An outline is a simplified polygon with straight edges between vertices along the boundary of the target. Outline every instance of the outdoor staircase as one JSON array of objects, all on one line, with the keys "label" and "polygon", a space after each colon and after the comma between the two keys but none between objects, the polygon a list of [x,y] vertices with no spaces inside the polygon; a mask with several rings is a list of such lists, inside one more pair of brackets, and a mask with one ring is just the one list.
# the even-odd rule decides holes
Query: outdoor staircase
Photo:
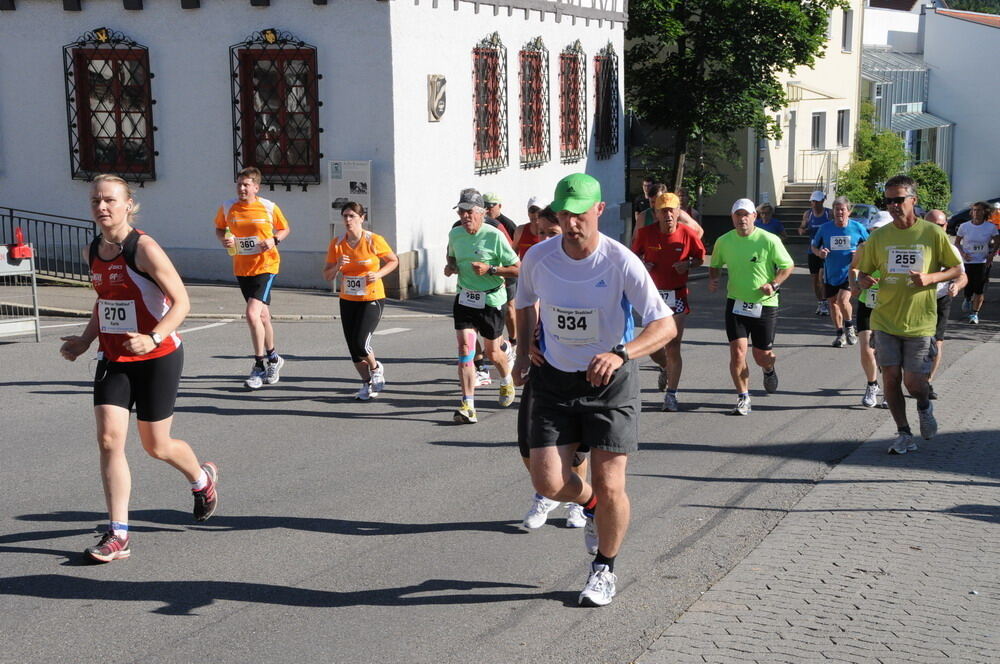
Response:
[{"label": "outdoor staircase", "polygon": [[775,211],[777,218],[781,220],[785,227],[788,242],[804,244],[808,242],[808,236],[800,236],[798,230],[804,213],[811,207],[809,198],[816,187],[816,183],[789,183],[785,187],[780,204]]}]

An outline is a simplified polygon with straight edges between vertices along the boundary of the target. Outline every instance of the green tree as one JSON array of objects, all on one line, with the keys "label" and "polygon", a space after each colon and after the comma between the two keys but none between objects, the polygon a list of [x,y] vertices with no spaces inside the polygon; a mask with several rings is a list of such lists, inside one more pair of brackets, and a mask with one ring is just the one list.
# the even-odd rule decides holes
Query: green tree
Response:
[{"label": "green tree", "polygon": [[846,5],[843,0],[633,0],[629,7],[626,91],[631,104],[648,124],[674,131],[673,162],[668,183],[682,185],[686,160],[691,144],[699,137],[722,136],[750,126],[759,137],[780,137],[780,128],[765,112],[766,107],[776,111],[788,105],[781,73],[805,64],[811,66],[825,46],[829,11]]},{"label": "green tree", "polygon": [[901,137],[889,130],[876,128],[874,122],[875,108],[870,102],[862,102],[856,131],[854,155],[848,167],[839,173],[837,183],[837,194],[848,196],[852,202],[872,204],[876,204],[882,199],[882,186],[887,179],[903,171],[910,156]]},{"label": "green tree", "polygon": [[1000,14],[1000,0],[949,0],[948,7],[952,9],[987,13],[994,14]]},{"label": "green tree", "polygon": [[908,175],[917,182],[917,192],[920,205],[926,209],[939,209],[947,211],[951,198],[951,191],[949,179],[944,170],[934,162],[923,162],[910,169]]}]

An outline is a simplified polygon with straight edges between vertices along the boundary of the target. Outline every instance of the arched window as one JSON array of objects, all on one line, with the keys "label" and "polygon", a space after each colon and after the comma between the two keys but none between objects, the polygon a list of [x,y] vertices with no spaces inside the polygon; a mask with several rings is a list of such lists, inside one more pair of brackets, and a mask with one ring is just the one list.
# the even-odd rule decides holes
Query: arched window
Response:
[{"label": "arched window", "polygon": [[563,163],[577,162],[586,155],[586,58],[578,39],[560,54],[560,158]]},{"label": "arched window", "polygon": [[525,45],[519,54],[520,72],[520,123],[521,129],[520,160],[523,168],[539,166],[550,160],[549,85],[549,73],[548,52],[539,36]]},{"label": "arched window", "polygon": [[230,47],[234,130],[234,174],[246,167],[255,166],[262,171],[264,185],[306,186],[321,182],[320,160],[323,156],[319,150],[319,116],[318,81],[316,48],[286,33],[273,29],[268,29],[252,35],[243,42]]},{"label": "arched window", "polygon": [[155,180],[155,153],[153,139],[152,97],[151,93],[148,49],[119,33],[105,28],[98,28],[81,36],[77,41],[63,47],[72,179],[88,180],[100,173],[113,173],[132,183]]},{"label": "arched window", "polygon": [[489,37],[483,40],[473,50],[474,134],[475,138],[474,155],[476,174],[495,173],[509,164],[507,120],[507,72],[506,49],[501,42],[498,33],[494,33]]}]

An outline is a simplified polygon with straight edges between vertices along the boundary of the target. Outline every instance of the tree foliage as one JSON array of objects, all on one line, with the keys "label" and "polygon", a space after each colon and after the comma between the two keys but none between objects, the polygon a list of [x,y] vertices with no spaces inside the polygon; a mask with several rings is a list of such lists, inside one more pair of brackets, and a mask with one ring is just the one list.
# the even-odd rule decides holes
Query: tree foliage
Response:
[{"label": "tree foliage", "polygon": [[[728,168],[739,168],[742,164],[742,158],[737,143],[730,134],[718,136],[708,136],[693,146],[691,163],[684,171],[682,186],[686,189],[692,205],[696,205],[701,198],[712,196],[717,192],[719,185],[730,180],[723,174]],[[637,150],[637,156],[643,172],[654,177],[656,182],[672,183],[672,150],[660,144],[647,144]]]},{"label": "tree foliage", "polygon": [[788,104],[780,73],[790,72],[800,65],[812,65],[824,48],[830,9],[845,6],[844,0],[632,0],[629,9],[626,91],[631,104],[646,123],[675,131],[673,182],[675,186],[682,181],[685,160],[691,141],[715,135],[725,135],[750,126],[762,137],[776,138],[781,132],[774,119],[765,114],[766,107],[776,111]]},{"label": "tree foliage", "polygon": [[907,174],[917,182],[917,193],[920,205],[926,209],[939,209],[947,211],[951,198],[951,190],[948,176],[940,166],[933,162],[924,162],[914,166]]},{"label": "tree foliage", "polygon": [[948,7],[952,9],[978,12],[994,14],[1000,14],[1000,0],[949,0]]},{"label": "tree foliage", "polygon": [[872,204],[878,204],[882,199],[884,182],[891,177],[902,172],[911,155],[906,151],[903,139],[889,130],[876,128],[874,122],[874,105],[865,101],[861,106],[855,139],[855,148],[852,161],[847,168],[839,173],[837,183],[837,194],[848,196],[852,202]]}]

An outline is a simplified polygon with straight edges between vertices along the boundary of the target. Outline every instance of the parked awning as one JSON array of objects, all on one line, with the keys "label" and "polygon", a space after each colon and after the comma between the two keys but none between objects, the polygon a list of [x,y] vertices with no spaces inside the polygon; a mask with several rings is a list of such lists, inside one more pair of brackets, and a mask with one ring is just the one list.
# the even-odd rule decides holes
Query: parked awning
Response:
[{"label": "parked awning", "polygon": [[894,132],[900,132],[953,126],[953,123],[928,113],[920,112],[918,113],[899,113],[891,115],[891,130]]}]

